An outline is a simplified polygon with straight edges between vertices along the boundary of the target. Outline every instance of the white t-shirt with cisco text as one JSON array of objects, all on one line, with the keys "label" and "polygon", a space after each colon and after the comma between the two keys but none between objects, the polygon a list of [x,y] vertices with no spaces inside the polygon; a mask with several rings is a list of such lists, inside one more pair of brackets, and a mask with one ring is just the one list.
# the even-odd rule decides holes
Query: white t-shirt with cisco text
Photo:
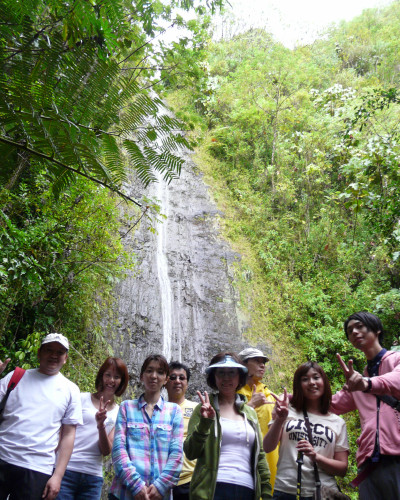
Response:
[{"label": "white t-shirt with cisco text", "polygon": [[[309,440],[303,413],[289,406],[289,414],[283,426],[279,452],[279,458],[277,466],[277,474],[274,489],[283,492],[296,495],[297,475],[297,454],[296,444],[303,439]],[[316,452],[329,458],[333,458],[335,452],[349,450],[346,425],[343,419],[335,414],[319,415],[308,413],[313,437],[313,445]],[[308,457],[304,456],[304,462],[302,466],[301,496],[312,496],[315,490],[315,478],[313,462]],[[323,485],[337,489],[335,478],[318,468],[320,479]]]}]

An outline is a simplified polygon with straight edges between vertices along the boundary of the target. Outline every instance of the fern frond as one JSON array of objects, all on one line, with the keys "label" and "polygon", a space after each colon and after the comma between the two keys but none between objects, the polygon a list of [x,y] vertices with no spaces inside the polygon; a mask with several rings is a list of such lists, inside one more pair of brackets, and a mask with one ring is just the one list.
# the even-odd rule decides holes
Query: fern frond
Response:
[{"label": "fern frond", "polygon": [[145,57],[144,32],[126,21],[123,0],[104,1],[96,5],[86,0],[67,2],[63,0],[27,0],[16,2],[12,0],[2,0],[0,7],[2,21],[0,28],[0,144],[8,159],[4,166],[9,170],[6,179],[14,171],[12,160],[19,149],[35,158],[33,165],[40,164],[53,180],[55,193],[60,193],[80,174],[116,191],[126,178],[126,164],[123,153],[125,149],[131,166],[145,185],[156,180],[155,172],[160,172],[168,181],[179,174],[182,162],[177,155],[180,148],[188,145],[180,133],[181,125],[179,121],[169,116],[161,99],[140,87],[136,78],[121,71],[121,38],[135,36],[140,48],[132,58]]}]

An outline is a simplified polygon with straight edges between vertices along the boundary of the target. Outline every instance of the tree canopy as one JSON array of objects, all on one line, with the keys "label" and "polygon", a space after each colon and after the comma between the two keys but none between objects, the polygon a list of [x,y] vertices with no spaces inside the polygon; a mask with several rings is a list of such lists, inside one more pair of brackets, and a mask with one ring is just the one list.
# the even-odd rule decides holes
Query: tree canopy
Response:
[{"label": "tree canopy", "polygon": [[[245,258],[242,265],[249,282],[243,285],[253,320],[253,336],[273,343],[296,342],[302,353],[321,362],[332,378],[336,370],[335,352],[356,354],[346,342],[341,331],[341,323],[352,311],[365,309],[378,313],[388,327],[387,347],[399,342],[397,325],[400,316],[399,243],[399,91],[399,44],[397,36],[399,3],[382,9],[366,11],[357,19],[330,29],[325,38],[293,50],[284,47],[263,30],[253,29],[214,43],[207,53],[207,69],[190,92],[190,98],[183,107],[185,90],[177,89],[177,114],[199,125],[196,131],[202,153],[199,162],[210,163],[209,184],[223,187],[224,207],[232,207],[232,213],[224,219],[226,235],[238,251],[255,256],[250,267]],[[207,161],[205,151],[214,159]]]},{"label": "tree canopy", "polygon": [[0,151],[4,160],[1,180],[10,188],[22,170],[39,165],[52,180],[53,190],[58,193],[80,175],[120,193],[121,182],[126,178],[126,162],[135,170],[145,185],[154,179],[154,172],[159,170],[167,180],[180,172],[181,160],[173,153],[182,145],[188,146],[183,134],[178,133],[182,124],[167,115],[160,99],[149,93],[149,81],[143,80],[152,74],[150,62],[152,45],[145,40],[155,31],[155,16],[162,14],[160,2],[158,12],[155,6],[140,2],[129,10],[121,1],[114,0],[97,4],[83,0],[68,2],[31,0],[22,2],[4,1],[1,5],[0,45],[1,63],[0,92]]},{"label": "tree canopy", "polygon": [[[172,117],[154,90],[158,81],[179,72],[179,57],[193,49],[187,37],[173,42],[181,50],[175,59],[172,48],[156,41],[166,26],[186,24],[178,12],[191,9],[200,17],[188,23],[195,31],[207,12],[221,6],[222,0],[195,2],[191,0],[143,1],[108,0],[99,2],[80,0],[70,2],[57,0],[3,0],[0,5],[0,154],[2,158],[0,177],[0,320],[1,352],[10,353],[22,362],[28,361],[30,349],[41,332],[59,328],[85,345],[85,336],[91,320],[100,309],[99,303],[106,300],[115,282],[132,260],[123,250],[118,209],[119,197],[138,206],[137,220],[128,223],[133,226],[149,209],[147,200],[143,201],[139,185],[145,186],[159,175],[169,181],[181,172],[182,159],[176,153],[181,147],[189,147],[182,122]],[[138,183],[134,198],[123,189],[128,176],[134,176]]]}]

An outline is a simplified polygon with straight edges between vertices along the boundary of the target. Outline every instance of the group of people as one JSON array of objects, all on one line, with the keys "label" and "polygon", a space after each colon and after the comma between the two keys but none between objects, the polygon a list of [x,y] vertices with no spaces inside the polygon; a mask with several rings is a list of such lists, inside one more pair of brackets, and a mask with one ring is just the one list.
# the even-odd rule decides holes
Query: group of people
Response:
[{"label": "group of people", "polygon": [[[206,381],[213,393],[197,392],[200,403],[186,399],[191,369],[179,362],[169,362],[160,354],[148,356],[141,367],[140,378],[144,391],[138,399],[123,401],[118,408],[114,398],[123,394],[128,384],[128,370],[122,359],[108,357],[100,368],[96,377],[94,393],[79,393],[79,388],[61,374],[60,370],[67,360],[69,344],[63,335],[56,333],[45,336],[38,352],[39,369],[27,370],[12,391],[7,388],[13,376],[12,372],[0,380],[0,401],[8,392],[8,398],[0,418],[0,500],[49,500],[100,499],[102,487],[102,457],[111,453],[114,475],[108,496],[110,500],[213,500],[311,500],[315,498],[341,498],[334,476],[343,476],[347,473],[349,448],[345,421],[338,415],[354,410],[359,410],[361,429],[357,453],[358,474],[353,483],[359,490],[360,500],[395,500],[400,498],[400,353],[382,348],[383,328],[379,317],[367,312],[359,312],[350,316],[344,324],[345,334],[353,346],[364,353],[368,364],[362,374],[356,371],[350,359],[347,364],[337,355],[345,380],[344,388],[332,396],[329,380],[321,366],[311,361],[304,363],[295,370],[292,389],[276,396],[263,383],[267,357],[258,349],[250,347],[238,353],[222,352],[215,355],[206,369]],[[0,371],[5,368],[7,361],[0,364]],[[161,394],[165,386],[168,399]]]}]

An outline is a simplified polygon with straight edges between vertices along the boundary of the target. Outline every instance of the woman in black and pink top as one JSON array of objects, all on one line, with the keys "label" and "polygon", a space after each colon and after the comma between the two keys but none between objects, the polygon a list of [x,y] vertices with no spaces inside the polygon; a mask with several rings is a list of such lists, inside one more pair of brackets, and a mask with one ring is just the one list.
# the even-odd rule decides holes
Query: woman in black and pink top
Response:
[{"label": "woman in black and pink top", "polygon": [[[316,463],[322,485],[338,490],[334,476],[345,476],[348,465],[348,445],[346,425],[343,419],[329,412],[332,394],[328,379],[324,371],[317,363],[308,362],[301,365],[294,374],[293,387],[293,395],[290,403],[286,390],[281,397],[277,399],[270,428],[264,439],[264,450],[269,453],[280,444],[278,465],[273,500],[296,500],[298,476],[298,462],[299,454],[303,456],[303,464],[301,470],[301,500],[312,500],[316,488],[314,465]],[[313,442],[309,442],[309,435],[305,420],[308,415]]]}]

